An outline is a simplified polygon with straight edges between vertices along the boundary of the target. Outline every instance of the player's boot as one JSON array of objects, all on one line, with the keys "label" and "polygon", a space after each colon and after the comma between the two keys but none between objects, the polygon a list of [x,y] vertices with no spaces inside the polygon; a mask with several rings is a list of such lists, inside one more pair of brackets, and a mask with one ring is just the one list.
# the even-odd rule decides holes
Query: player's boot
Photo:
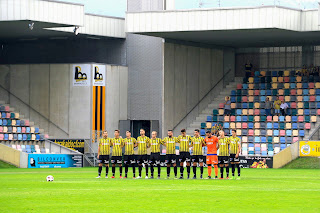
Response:
[{"label": "player's boot", "polygon": [[218,178],[221,179],[221,180],[225,178],[220,178],[222,177]]},{"label": "player's boot", "polygon": [[187,179],[190,179],[190,174],[188,174]]},{"label": "player's boot", "polygon": [[205,179],[211,179],[211,176],[209,176]]},{"label": "player's boot", "polygon": [[214,179],[218,179],[218,175],[217,177],[216,175]]},{"label": "player's boot", "polygon": [[170,179],[170,177],[168,176],[164,179]]},{"label": "player's boot", "polygon": [[231,178],[227,177],[225,178],[228,180]]},{"label": "player's boot", "polygon": [[235,179],[237,180],[241,180],[240,176],[239,176]]},{"label": "player's boot", "polygon": [[200,175],[200,179],[203,179],[203,177],[204,176]]},{"label": "player's boot", "polygon": [[233,177],[230,179],[235,180],[236,179],[235,176],[231,176]]},{"label": "player's boot", "polygon": [[174,179],[178,179],[176,175]]},{"label": "player's boot", "polygon": [[95,178],[101,178],[101,176],[99,175]]},{"label": "player's boot", "polygon": [[183,176],[180,176],[179,179],[183,179]]},{"label": "player's boot", "polygon": [[158,176],[157,179],[160,179],[160,176]]},{"label": "player's boot", "polygon": [[106,174],[105,178],[107,179],[108,177]]},{"label": "player's boot", "polygon": [[116,177],[114,176],[110,177],[113,179]]},{"label": "player's boot", "polygon": [[148,179],[148,176],[146,176],[145,179]]},{"label": "player's boot", "polygon": [[152,177],[151,175],[150,179],[154,179],[153,175]]},{"label": "player's boot", "polygon": [[197,179],[196,176],[193,176],[192,180],[193,179]]}]

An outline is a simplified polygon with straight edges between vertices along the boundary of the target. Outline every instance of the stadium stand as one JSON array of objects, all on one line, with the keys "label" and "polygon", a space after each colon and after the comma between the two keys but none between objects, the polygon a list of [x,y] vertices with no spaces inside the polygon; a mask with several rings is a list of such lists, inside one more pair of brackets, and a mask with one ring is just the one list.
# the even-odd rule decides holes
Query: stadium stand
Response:
[{"label": "stadium stand", "polygon": [[[320,89],[319,76],[296,76],[296,71],[285,71],[275,71],[269,72],[261,71],[255,71],[254,77],[248,77],[243,78],[243,83],[239,83],[236,90],[231,91],[231,116],[224,116],[224,103],[219,103],[219,109],[212,109],[212,115],[207,116],[206,122],[201,123],[201,135],[204,136],[205,130],[209,129],[216,124],[222,123],[225,132],[229,135],[232,128],[236,128],[238,136],[242,139],[242,155],[272,156],[282,150],[294,143],[304,138],[304,137],[316,123],[320,114]],[[277,95],[281,101],[284,100],[289,106],[286,116],[278,116],[273,114],[273,116],[266,116],[265,107],[265,103],[266,97],[269,97],[270,101],[275,102]]]},{"label": "stadium stand", "polygon": [[46,149],[44,145],[44,139],[49,137],[47,136],[49,135],[43,134],[43,130],[33,126],[33,123],[28,120],[23,118],[19,113],[15,112],[13,108],[10,108],[10,106],[5,104],[0,104],[0,142],[3,144],[23,152],[30,153],[49,153],[49,149]]}]

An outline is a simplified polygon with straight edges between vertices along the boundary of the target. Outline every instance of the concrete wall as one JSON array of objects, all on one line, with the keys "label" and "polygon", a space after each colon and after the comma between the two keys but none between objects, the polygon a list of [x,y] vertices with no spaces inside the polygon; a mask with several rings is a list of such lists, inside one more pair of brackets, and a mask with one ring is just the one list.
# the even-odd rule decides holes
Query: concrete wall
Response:
[{"label": "concrete wall", "polygon": [[18,167],[20,167],[20,151],[14,149],[2,144],[0,144],[0,160],[4,161]]},{"label": "concrete wall", "polygon": [[[92,104],[92,86],[73,86],[73,81],[72,64],[22,64],[20,65],[0,65],[0,98],[7,103],[26,118],[33,122],[47,133],[52,138],[78,138],[91,139],[91,128],[92,116],[91,112]],[[113,130],[118,128],[119,124],[119,120],[127,120],[127,111],[128,105],[127,101],[128,81],[128,71],[127,67],[111,65],[106,65],[106,127]]]},{"label": "concrete wall", "polygon": [[[195,118],[213,99],[215,94],[220,91],[225,85],[227,81],[233,80],[234,76],[234,50],[230,49],[228,50],[214,49],[170,43],[164,43],[164,103],[163,110],[164,118],[162,126],[163,131],[167,129],[180,128],[186,128]],[[219,83],[209,95],[206,95],[222,78],[222,76],[231,69],[229,76]],[[199,104],[198,103],[205,95],[206,96]],[[183,118],[183,122],[176,126]],[[186,118],[185,116],[190,112],[190,113]]]},{"label": "concrete wall", "polygon": [[298,142],[291,145],[285,149],[275,155],[274,154],[273,161],[273,168],[280,168],[284,166],[293,160],[297,158],[298,158],[299,154],[299,142]]},{"label": "concrete wall", "polygon": [[[128,119],[133,120],[154,120],[162,122],[162,112],[163,66],[163,42],[161,38],[130,34],[128,34],[126,39],[127,45],[127,65],[129,69],[128,102]],[[163,10],[163,0],[128,0],[127,3],[128,7],[127,11]]]}]

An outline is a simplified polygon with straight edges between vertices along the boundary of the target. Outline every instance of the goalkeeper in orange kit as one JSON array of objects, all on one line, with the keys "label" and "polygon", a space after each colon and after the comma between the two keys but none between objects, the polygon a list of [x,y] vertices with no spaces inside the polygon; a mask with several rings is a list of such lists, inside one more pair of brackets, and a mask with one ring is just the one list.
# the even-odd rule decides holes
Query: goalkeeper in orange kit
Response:
[{"label": "goalkeeper in orange kit", "polygon": [[218,139],[217,137],[212,135],[210,131],[207,131],[205,140],[207,147],[207,154],[206,161],[208,168],[208,175],[207,179],[211,179],[212,166],[211,166],[213,163],[214,167],[215,175],[215,179],[219,178],[218,177],[218,161],[217,150],[219,145],[218,143]]}]

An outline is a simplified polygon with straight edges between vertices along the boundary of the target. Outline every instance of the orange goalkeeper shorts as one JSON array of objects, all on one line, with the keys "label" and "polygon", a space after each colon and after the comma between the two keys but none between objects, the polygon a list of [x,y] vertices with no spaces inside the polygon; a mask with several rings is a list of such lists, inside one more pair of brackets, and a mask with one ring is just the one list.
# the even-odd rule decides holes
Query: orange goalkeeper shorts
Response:
[{"label": "orange goalkeeper shorts", "polygon": [[206,161],[207,164],[218,164],[218,158],[217,154],[207,154]]}]

